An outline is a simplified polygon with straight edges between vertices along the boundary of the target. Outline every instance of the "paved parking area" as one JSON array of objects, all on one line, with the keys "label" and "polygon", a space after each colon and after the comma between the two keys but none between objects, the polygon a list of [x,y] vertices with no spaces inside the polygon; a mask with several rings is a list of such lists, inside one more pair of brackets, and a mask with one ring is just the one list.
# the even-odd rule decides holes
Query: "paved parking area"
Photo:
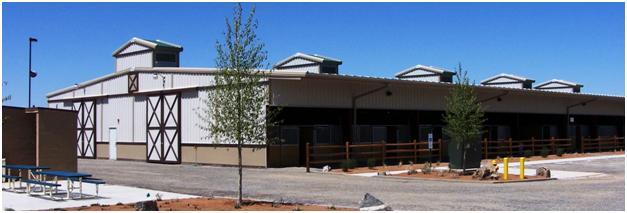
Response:
[{"label": "paved parking area", "polygon": [[[606,210],[625,211],[624,157],[610,159],[530,165],[529,169],[543,166],[557,170],[606,173],[607,176],[596,178],[503,184],[464,183],[397,179],[374,177],[376,178],[315,173],[305,173],[303,168],[244,169],[244,196],[259,199],[288,201],[352,207],[357,207],[360,199],[367,191],[390,205],[396,210]],[[80,159],[79,170],[105,179],[108,183],[132,186],[172,192],[205,196],[220,196],[235,197],[237,180],[236,168],[228,167],[150,164],[143,162]]]}]

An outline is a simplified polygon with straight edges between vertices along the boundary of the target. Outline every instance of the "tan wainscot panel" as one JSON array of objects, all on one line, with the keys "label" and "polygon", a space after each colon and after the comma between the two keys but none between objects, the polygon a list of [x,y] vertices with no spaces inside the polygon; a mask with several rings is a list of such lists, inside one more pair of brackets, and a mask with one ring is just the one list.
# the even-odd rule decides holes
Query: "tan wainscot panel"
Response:
[{"label": "tan wainscot panel", "polygon": [[[146,159],[146,147],[145,143],[139,143],[137,144],[117,144],[117,159],[124,160],[140,160],[145,161]],[[108,148],[106,151],[108,152]]]},{"label": "tan wainscot panel", "polygon": [[[195,154],[194,146],[182,146],[182,162],[187,163],[195,163],[223,165],[237,165],[237,147],[217,147],[198,146]],[[266,167],[267,164],[266,159],[266,147],[254,148],[245,147],[242,151],[243,161],[244,166],[262,167]]]},{"label": "tan wainscot panel", "polygon": [[96,152],[97,158],[105,159],[108,159],[109,157],[109,148],[108,144],[103,143],[99,143],[95,146],[97,146],[97,154]]}]

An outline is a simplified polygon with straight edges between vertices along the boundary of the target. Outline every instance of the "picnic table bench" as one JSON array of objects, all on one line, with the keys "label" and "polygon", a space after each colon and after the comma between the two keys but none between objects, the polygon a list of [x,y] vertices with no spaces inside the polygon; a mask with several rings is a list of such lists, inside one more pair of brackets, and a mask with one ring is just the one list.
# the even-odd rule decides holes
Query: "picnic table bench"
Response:
[{"label": "picnic table bench", "polygon": [[82,178],[82,180],[80,180],[77,178],[71,178],[74,182],[78,181],[82,181],[82,183],[87,183],[94,184],[96,188],[96,193],[95,197],[98,197],[99,193],[99,186],[100,184],[104,184],[106,183],[104,180],[96,178],[88,177],[84,177],[86,178]]},{"label": "picnic table bench", "polygon": [[27,191],[30,196],[31,192],[31,188],[30,185],[40,185],[42,188],[44,196],[46,193],[46,188],[51,188],[47,191],[49,191],[49,194],[50,198],[54,198],[53,197],[52,191],[53,192],[52,188],[55,188],[55,193],[57,187],[61,186],[61,185],[57,183],[53,183],[37,180],[31,179],[26,180],[22,181],[27,184]]},{"label": "picnic table bench", "polygon": [[[40,175],[40,181],[45,181],[47,176],[52,176],[54,184],[58,184],[60,178],[64,178],[67,182],[67,199],[71,199],[71,194],[75,188],[73,183],[77,180],[79,184],[77,188],[79,188],[79,198],[83,198],[82,189],[83,189],[82,184],[84,178],[88,178],[92,176],[91,174],[63,171],[41,171],[39,172],[34,172],[34,174]],[[55,191],[56,193],[56,186]]]},{"label": "picnic table bench", "polygon": [[[49,167],[38,166],[28,165],[3,165],[3,169],[7,171],[3,174],[3,178],[8,180],[10,183],[10,189],[15,192],[14,184],[17,180],[19,183],[19,188],[23,187],[22,186],[23,178],[22,171],[26,171],[28,172],[27,179],[38,179],[38,178],[34,173],[34,172],[38,172],[40,171],[49,169]],[[11,170],[15,170],[19,171],[17,176],[11,174]]]}]

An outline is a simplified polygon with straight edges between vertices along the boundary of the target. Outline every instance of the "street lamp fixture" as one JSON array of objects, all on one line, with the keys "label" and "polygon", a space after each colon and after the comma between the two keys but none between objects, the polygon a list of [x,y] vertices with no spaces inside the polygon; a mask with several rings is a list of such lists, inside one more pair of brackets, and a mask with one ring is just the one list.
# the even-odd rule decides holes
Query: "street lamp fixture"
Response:
[{"label": "street lamp fixture", "polygon": [[28,106],[26,107],[31,107],[31,79],[36,77],[37,75],[37,73],[32,70],[32,62],[31,64],[32,58],[32,43],[39,41],[35,38],[31,37],[29,37],[29,89],[28,102]]}]

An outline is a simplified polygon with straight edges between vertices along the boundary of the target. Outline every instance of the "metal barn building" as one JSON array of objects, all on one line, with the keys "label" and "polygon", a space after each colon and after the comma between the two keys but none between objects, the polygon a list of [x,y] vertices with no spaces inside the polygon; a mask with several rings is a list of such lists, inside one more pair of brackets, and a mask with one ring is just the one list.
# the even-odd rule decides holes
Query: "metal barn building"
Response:
[{"label": "metal barn building", "polygon": [[[78,110],[77,133],[77,156],[87,158],[105,158],[144,161],[158,163],[195,163],[233,165],[237,163],[236,145],[216,142],[198,126],[203,125],[197,113],[213,84],[213,77],[219,70],[212,68],[179,68],[181,46],[162,41],[133,38],[114,52],[115,68],[113,73],[52,92],[47,95],[49,108]],[[340,73],[341,60],[323,56],[298,53],[275,64],[271,77],[262,84],[270,90],[270,99],[266,110],[279,110],[281,125],[268,131],[268,135],[279,136],[281,143],[246,145],[243,156],[245,165],[259,167],[295,166],[304,164],[305,143],[319,144],[371,143],[382,140],[391,143],[413,140],[426,140],[427,133],[442,139],[442,115],[455,72],[435,67],[419,65],[408,68],[389,78],[346,75]],[[574,139],[573,149],[577,149],[582,139],[587,137],[624,136],[624,97],[608,95],[581,93],[582,85],[562,80],[552,80],[533,87],[534,80],[509,74],[501,74],[485,80],[473,87],[486,112],[485,137],[492,140],[558,137]]]}]

